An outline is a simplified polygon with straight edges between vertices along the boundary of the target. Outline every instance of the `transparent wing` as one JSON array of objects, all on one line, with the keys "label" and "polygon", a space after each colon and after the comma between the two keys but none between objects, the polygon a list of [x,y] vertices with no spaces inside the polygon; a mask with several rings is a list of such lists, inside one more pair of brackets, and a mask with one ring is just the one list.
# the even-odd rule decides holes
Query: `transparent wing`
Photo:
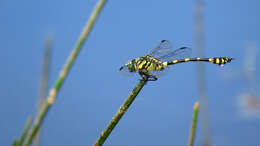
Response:
[{"label": "transparent wing", "polygon": [[165,61],[171,61],[179,59],[183,59],[187,58],[191,56],[192,50],[190,48],[186,47],[182,47],[178,49],[171,52],[169,52],[169,53],[159,57],[160,60]]},{"label": "transparent wing", "polygon": [[164,56],[171,52],[172,52],[172,46],[170,42],[171,41],[166,40],[162,40],[158,46],[152,49],[149,53],[149,55],[150,55],[156,58],[161,58],[159,57]]},{"label": "transparent wing", "polygon": [[158,46],[150,51],[149,54],[156,58],[160,59],[162,61],[170,61],[178,59],[183,59],[189,57],[190,57],[192,52],[190,48],[186,47],[183,47],[176,50],[173,50],[170,41],[166,40],[162,40]]}]

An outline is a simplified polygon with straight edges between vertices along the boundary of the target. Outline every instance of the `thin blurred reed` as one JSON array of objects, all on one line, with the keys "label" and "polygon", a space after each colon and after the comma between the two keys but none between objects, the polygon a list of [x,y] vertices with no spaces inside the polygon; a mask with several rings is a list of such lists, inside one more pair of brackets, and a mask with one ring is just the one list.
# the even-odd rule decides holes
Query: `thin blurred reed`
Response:
[{"label": "thin blurred reed", "polygon": [[56,97],[68,74],[71,69],[72,66],[75,61],[80,50],[84,44],[86,40],[87,37],[92,29],[94,24],[104,5],[106,1],[107,0],[99,0],[87,23],[84,28],[77,43],[76,43],[75,47],[68,58],[65,64],[65,65],[61,71],[57,80],[54,86],[50,91],[46,101],[45,102],[42,107],[35,120],[32,128],[28,136],[27,138],[26,136],[25,143],[22,145],[24,146],[28,146],[32,141],[35,137],[47,114],[52,104],[55,102],[56,98]]},{"label": "thin blurred reed", "polygon": [[120,107],[119,109],[107,126],[103,132],[102,132],[94,145],[95,146],[102,146],[104,142],[105,142],[107,138],[113,130],[130,106],[135,99],[138,94],[146,83],[147,83],[148,79],[148,77],[144,77],[144,78],[140,80],[136,87],[135,87],[131,93],[128,97]]},{"label": "thin blurred reed", "polygon": [[[51,56],[52,40],[51,36],[47,36],[45,41],[44,54],[42,68],[42,72],[40,85],[40,89],[38,105],[38,111],[39,113],[43,104],[46,99],[47,95],[48,90],[47,92],[48,87],[49,75],[50,70]],[[40,142],[40,137],[41,129],[40,127],[33,142],[33,146],[39,146]]]},{"label": "thin blurred reed", "polygon": [[[208,107],[207,85],[206,76],[206,72],[205,65],[201,63],[197,63],[199,64],[196,64],[196,69],[198,96],[200,104],[200,115],[202,134],[202,146],[211,146],[212,144],[211,140],[210,123]],[[196,56],[203,57],[204,57],[205,51],[205,37],[204,32],[205,34],[204,27],[204,5],[205,1],[203,0],[195,0],[194,3],[194,44],[196,51]]]},{"label": "thin blurred reed", "polygon": [[193,115],[192,118],[192,122],[190,132],[188,144],[188,146],[192,146],[194,145],[195,133],[196,135],[195,131],[196,132],[197,121],[199,109],[199,102],[196,102],[194,105]]}]

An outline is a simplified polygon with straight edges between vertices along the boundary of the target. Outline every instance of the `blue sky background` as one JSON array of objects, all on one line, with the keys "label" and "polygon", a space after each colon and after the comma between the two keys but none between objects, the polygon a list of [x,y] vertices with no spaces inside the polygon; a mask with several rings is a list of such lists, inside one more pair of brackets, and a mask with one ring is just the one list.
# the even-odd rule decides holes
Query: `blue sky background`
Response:
[{"label": "blue sky background", "polygon": [[[163,39],[170,40],[175,48],[186,46],[193,48],[193,7],[194,1],[148,0],[116,1],[108,1],[97,22],[59,94],[56,102],[51,109],[43,125],[43,131],[41,139],[42,145],[54,146],[61,145],[67,146],[74,145],[80,146],[87,145],[92,145],[125,99],[137,83],[139,78],[120,75],[119,68],[128,60],[145,54]],[[60,70],[75,44],[84,25],[97,1],[92,0],[64,1],[50,0],[36,1],[0,0],[0,41],[1,45],[0,62],[0,100],[0,139],[1,145],[11,145],[13,139],[19,136],[29,115],[35,116],[39,89],[45,38],[50,33],[53,37],[53,44],[51,70],[49,87],[53,86]],[[209,110],[213,143],[219,146],[226,146],[231,145],[242,146],[246,145],[255,146],[260,145],[259,136],[260,124],[257,118],[244,119],[240,116],[237,96],[247,91],[247,84],[242,76],[231,81],[223,78],[223,74],[232,74],[242,70],[244,59],[244,47],[246,42],[253,41],[259,46],[260,39],[259,0],[246,1],[242,0],[233,1],[219,0],[217,1],[205,1],[205,34],[206,56],[210,57],[219,56],[229,56],[237,58],[231,63],[221,68],[211,64],[205,64],[206,68],[209,102]],[[195,67],[193,62],[172,67],[168,73],[155,82],[150,82],[146,85],[130,108],[105,143],[108,146],[133,146],[183,145],[187,144],[194,102],[198,100],[197,95]],[[201,131],[199,125],[195,145],[201,145]]]}]

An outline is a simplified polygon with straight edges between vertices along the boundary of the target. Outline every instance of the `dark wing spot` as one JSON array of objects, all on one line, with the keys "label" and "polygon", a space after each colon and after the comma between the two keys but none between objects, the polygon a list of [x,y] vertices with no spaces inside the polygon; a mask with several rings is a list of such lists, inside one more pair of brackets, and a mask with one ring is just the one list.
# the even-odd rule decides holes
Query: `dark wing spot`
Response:
[{"label": "dark wing spot", "polygon": [[161,41],[162,43],[166,41],[167,40],[163,40]]},{"label": "dark wing spot", "polygon": [[180,50],[187,49],[189,47],[182,47],[180,48],[178,49]]}]

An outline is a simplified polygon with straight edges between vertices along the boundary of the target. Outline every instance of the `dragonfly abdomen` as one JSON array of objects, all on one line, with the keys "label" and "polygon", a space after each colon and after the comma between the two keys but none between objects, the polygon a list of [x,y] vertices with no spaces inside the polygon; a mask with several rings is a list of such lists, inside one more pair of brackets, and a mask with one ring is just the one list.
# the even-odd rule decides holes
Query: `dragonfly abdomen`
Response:
[{"label": "dragonfly abdomen", "polygon": [[233,61],[233,58],[227,57],[222,57],[206,58],[202,58],[196,57],[198,58],[189,58],[177,60],[170,61],[168,62],[164,62],[163,64],[166,68],[166,66],[175,64],[189,62],[193,61],[193,62],[197,61],[208,62],[216,64],[221,66],[231,61],[232,59]]}]

